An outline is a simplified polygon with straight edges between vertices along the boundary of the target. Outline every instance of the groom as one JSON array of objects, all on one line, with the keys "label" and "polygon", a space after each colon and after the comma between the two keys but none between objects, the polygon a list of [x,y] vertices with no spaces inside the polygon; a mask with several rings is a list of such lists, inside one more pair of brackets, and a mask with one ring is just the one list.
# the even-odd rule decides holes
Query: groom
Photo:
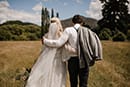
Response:
[{"label": "groom", "polygon": [[[51,40],[44,38],[43,39],[43,43],[48,46],[56,47],[60,47],[64,45],[67,41],[71,46],[72,47],[76,49],[78,49],[78,45],[77,47],[78,41],[77,43],[78,39],[77,41],[78,37],[77,32],[80,26],[82,26],[83,22],[83,20],[80,15],[75,15],[72,19],[72,21],[74,25],[74,26],[66,28],[61,36],[58,40]],[[78,83],[79,83],[79,87],[87,87],[88,78],[89,72],[89,68],[88,64],[85,64],[85,67],[81,68],[80,67],[80,63],[79,65],[80,61],[78,55],[78,54],[76,55],[72,55],[70,59],[68,61],[68,68],[70,79],[70,81],[71,87],[78,87]],[[80,51],[82,51],[81,49]],[[79,77],[79,81],[78,79]]]}]

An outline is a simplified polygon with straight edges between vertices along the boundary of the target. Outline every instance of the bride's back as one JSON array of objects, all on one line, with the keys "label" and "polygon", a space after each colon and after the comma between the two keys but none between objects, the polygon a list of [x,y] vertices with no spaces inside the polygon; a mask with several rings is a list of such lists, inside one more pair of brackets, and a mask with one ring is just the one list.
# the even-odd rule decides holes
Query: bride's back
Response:
[{"label": "bride's back", "polygon": [[48,35],[48,39],[57,39],[58,37],[57,36],[58,28],[56,23],[51,23],[49,27]]},{"label": "bride's back", "polygon": [[51,23],[49,27],[48,35],[48,39],[58,39],[59,36],[60,38],[60,36],[63,31],[63,30],[60,20],[57,18],[55,17],[51,19]]}]

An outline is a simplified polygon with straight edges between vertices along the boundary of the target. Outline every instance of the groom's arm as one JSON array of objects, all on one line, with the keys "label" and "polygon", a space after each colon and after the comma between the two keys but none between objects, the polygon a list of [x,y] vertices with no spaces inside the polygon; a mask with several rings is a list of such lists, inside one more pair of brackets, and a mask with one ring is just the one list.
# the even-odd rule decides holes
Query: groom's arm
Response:
[{"label": "groom's arm", "polygon": [[67,41],[69,37],[69,35],[67,31],[65,30],[59,39],[55,40],[51,40],[46,38],[45,37],[43,41],[45,45],[52,47],[60,47],[64,45]]}]

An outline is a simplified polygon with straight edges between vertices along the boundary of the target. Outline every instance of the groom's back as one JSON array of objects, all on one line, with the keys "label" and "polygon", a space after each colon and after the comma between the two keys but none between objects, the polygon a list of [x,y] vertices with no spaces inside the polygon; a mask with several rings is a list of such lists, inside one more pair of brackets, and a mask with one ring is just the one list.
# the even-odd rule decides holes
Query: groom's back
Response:
[{"label": "groom's back", "polygon": [[66,33],[68,33],[69,37],[68,41],[69,43],[72,47],[77,49],[77,31],[73,28],[75,27],[67,27],[65,30]]}]

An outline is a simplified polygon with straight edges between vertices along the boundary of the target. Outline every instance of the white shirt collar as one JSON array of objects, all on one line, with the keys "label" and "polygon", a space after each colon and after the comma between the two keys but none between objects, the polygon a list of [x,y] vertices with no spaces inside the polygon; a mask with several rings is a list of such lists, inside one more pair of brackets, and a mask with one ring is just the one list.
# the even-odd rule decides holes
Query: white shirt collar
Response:
[{"label": "white shirt collar", "polygon": [[78,29],[80,26],[80,24],[76,24],[75,23],[74,28],[78,30]]}]

